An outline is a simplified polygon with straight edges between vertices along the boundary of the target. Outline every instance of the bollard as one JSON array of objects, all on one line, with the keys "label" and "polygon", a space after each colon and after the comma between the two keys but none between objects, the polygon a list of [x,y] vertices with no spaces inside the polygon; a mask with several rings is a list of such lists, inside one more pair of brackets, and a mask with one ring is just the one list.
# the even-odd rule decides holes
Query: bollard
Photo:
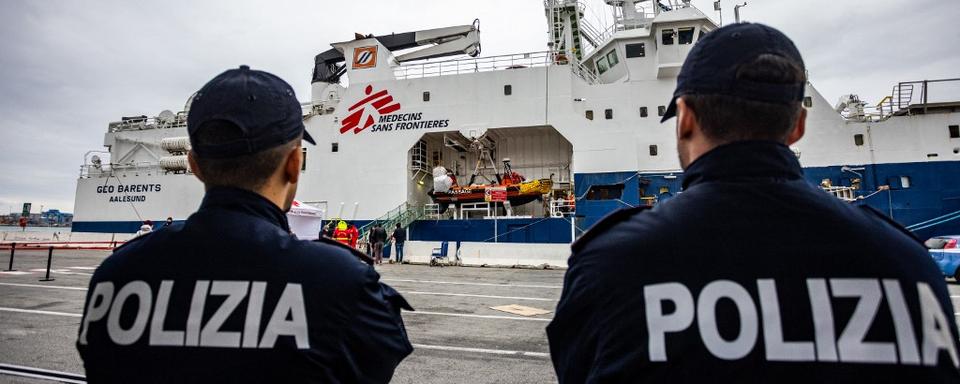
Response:
[{"label": "bollard", "polygon": [[10,253],[8,269],[5,271],[14,271],[13,266],[15,249],[16,247],[16,242],[11,243],[11,249]]},{"label": "bollard", "polygon": [[40,279],[40,281],[51,281],[56,280],[50,277],[50,273],[52,260],[53,249],[55,249],[51,246],[48,250],[48,258],[46,270],[46,276],[44,279]]}]

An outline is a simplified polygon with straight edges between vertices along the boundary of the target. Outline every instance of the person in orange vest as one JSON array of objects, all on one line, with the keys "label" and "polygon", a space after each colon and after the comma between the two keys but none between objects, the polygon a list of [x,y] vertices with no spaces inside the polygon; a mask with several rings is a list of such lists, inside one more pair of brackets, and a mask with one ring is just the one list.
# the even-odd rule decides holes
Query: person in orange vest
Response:
[{"label": "person in orange vest", "polygon": [[333,233],[333,239],[337,241],[346,245],[350,245],[350,238],[348,230],[348,226],[346,222],[341,220],[337,224],[336,228]]},{"label": "person in orange vest", "polygon": [[359,236],[359,232],[356,226],[352,224],[349,224],[347,231],[347,233],[349,237],[349,244],[352,248],[356,248],[357,243]]}]

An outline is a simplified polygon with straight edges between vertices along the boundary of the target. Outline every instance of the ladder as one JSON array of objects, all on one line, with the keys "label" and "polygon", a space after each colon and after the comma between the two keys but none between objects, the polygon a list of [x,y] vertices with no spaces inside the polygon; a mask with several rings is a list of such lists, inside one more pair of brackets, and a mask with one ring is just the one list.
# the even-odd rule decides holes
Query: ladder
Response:
[{"label": "ladder", "polygon": [[891,94],[891,102],[895,105],[896,109],[901,109],[910,105],[912,98],[914,87],[914,85],[910,83],[905,84],[901,83],[893,87]]},{"label": "ladder", "polygon": [[371,229],[373,229],[375,223],[380,223],[389,233],[390,229],[395,227],[398,222],[402,227],[406,227],[423,216],[424,210],[419,206],[405,202],[378,218],[358,228],[360,241],[365,243]]},{"label": "ladder", "polygon": [[429,171],[427,157],[427,143],[423,140],[419,140],[410,151],[410,169],[415,174],[419,172],[431,173]]},{"label": "ladder", "polygon": [[550,39],[555,53],[566,56],[572,53],[572,71],[590,84],[597,83],[597,75],[581,63],[586,52],[583,45],[584,40],[593,50],[600,46],[602,34],[591,25],[583,19],[584,6],[581,2],[573,0],[545,0],[545,6],[548,11],[550,30]]}]

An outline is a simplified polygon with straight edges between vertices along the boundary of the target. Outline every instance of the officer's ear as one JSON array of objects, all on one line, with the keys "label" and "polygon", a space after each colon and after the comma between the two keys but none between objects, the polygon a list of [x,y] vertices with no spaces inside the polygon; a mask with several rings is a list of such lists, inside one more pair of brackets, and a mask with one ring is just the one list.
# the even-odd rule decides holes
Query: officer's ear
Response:
[{"label": "officer's ear", "polygon": [[197,163],[194,152],[190,150],[187,155],[188,159],[188,163],[191,171],[201,182],[205,182],[205,181],[200,168]]},{"label": "officer's ear", "polygon": [[797,142],[804,136],[805,132],[805,121],[807,114],[806,108],[800,107],[801,109],[797,120],[794,127],[788,135],[786,145],[790,146]]},{"label": "officer's ear", "polygon": [[676,99],[677,112],[676,110],[677,128],[677,140],[691,140],[699,129],[699,125],[697,116],[694,110],[687,105],[682,96]]},{"label": "officer's ear", "polygon": [[303,158],[301,146],[298,140],[297,145],[294,145],[286,157],[284,165],[284,172],[287,179],[292,185],[298,183],[301,172]]}]

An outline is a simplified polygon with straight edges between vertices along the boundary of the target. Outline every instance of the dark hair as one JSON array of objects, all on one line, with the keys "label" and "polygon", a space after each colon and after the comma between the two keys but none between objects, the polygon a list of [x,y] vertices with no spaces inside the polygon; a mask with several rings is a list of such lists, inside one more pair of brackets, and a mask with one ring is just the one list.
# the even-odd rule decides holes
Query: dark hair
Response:
[{"label": "dark hair", "polygon": [[[252,190],[259,190],[281,165],[289,152],[301,141],[299,137],[285,144],[251,154],[228,158],[204,158],[194,154],[195,161],[203,178],[204,183],[207,187],[226,186]],[[194,144],[207,145],[215,145],[230,142],[241,139],[242,132],[235,124],[224,120],[213,120],[203,124],[191,140]]]},{"label": "dark hair", "polygon": [[[682,95],[683,100],[695,113],[702,130],[709,138],[723,143],[744,140],[765,140],[784,141],[794,126],[802,108],[800,102],[793,102],[786,104],[754,101],[732,96],[705,94]],[[800,64],[782,56],[770,54],[762,54],[753,61],[738,68],[736,78],[758,82],[778,84],[806,84],[806,75]]]}]

